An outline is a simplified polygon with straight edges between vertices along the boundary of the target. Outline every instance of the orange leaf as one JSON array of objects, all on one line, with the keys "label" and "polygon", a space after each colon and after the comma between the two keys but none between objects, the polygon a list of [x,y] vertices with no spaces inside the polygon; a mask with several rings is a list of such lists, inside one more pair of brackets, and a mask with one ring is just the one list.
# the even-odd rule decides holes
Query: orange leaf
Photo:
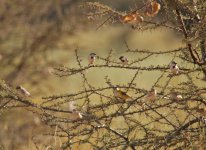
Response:
[{"label": "orange leaf", "polygon": [[121,20],[123,23],[139,23],[143,21],[143,17],[138,13],[130,13],[132,14],[128,14],[122,17]]},{"label": "orange leaf", "polygon": [[161,9],[161,5],[155,1],[151,2],[150,0],[147,2],[146,11],[146,15],[150,17],[153,17],[158,14],[159,10]]}]

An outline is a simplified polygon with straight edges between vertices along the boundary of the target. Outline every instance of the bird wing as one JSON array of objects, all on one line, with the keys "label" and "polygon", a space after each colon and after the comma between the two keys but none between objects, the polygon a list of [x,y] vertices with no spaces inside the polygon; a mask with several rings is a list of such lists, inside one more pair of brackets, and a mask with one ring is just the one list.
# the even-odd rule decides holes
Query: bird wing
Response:
[{"label": "bird wing", "polygon": [[123,95],[126,99],[131,98],[126,92],[121,91],[122,97]]}]

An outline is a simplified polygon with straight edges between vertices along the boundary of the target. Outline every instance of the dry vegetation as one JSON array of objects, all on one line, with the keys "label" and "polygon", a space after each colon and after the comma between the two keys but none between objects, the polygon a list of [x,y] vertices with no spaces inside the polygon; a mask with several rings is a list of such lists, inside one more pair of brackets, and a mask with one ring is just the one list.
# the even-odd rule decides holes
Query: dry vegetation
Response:
[{"label": "dry vegetation", "polygon": [[[76,0],[60,0],[47,1],[33,0],[29,1],[19,0],[9,1],[3,0],[1,4],[0,15],[0,69],[1,73],[0,90],[0,149],[112,149],[199,149],[206,149],[206,94],[206,67],[206,53],[205,49],[206,27],[206,2],[202,0],[164,0],[158,1],[154,0],[131,1],[126,2],[122,1],[115,2],[105,1],[105,4],[97,2],[83,2]],[[115,49],[114,41],[118,45]]]}]

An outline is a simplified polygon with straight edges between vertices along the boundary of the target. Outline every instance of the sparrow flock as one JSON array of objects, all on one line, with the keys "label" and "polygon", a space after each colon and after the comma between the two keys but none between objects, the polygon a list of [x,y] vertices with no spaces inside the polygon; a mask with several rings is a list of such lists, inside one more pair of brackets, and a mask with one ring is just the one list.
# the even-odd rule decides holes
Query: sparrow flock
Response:
[{"label": "sparrow flock", "polygon": [[[123,102],[129,99],[131,99],[131,96],[128,95],[127,92],[122,91],[118,86],[114,87],[113,86],[113,91],[114,97],[123,101]],[[83,116],[81,112],[75,109],[73,104],[71,101],[69,105],[69,109],[71,112],[71,119],[74,120],[78,120],[83,118]],[[157,93],[156,89],[152,88],[150,91],[149,90],[145,96],[145,100],[151,103],[155,102],[155,100],[157,97]],[[174,61],[173,61],[169,64],[169,68],[172,75],[178,75],[179,73],[179,68],[176,62]],[[22,86],[20,85],[16,87],[16,90],[23,96],[29,97],[31,96],[30,92],[29,92]],[[88,65],[90,66],[94,66],[95,64],[96,58],[97,60],[97,55],[94,53],[90,53],[88,57]],[[179,94],[173,91],[172,91],[169,97],[165,97],[163,98],[174,100],[178,100],[182,99],[182,96]],[[119,59],[123,66],[128,65],[128,61],[129,62],[128,58],[124,56],[120,56]]]},{"label": "sparrow flock", "polygon": [[[125,92],[119,89],[121,88],[118,87],[113,87],[114,98],[115,97],[119,99],[124,100],[124,101],[128,99],[131,99],[131,97]],[[156,98],[157,94],[157,93],[156,89],[153,88],[149,91],[148,91],[145,97],[145,100],[149,102],[154,102]],[[172,75],[178,75],[179,73],[179,68],[176,62],[175,61],[171,61],[171,63],[169,65],[170,71]],[[95,63],[97,56],[95,53],[90,53],[88,57],[88,62],[89,66],[93,65],[94,67]],[[120,56],[119,59],[121,62],[123,66],[128,65],[129,60],[128,59],[128,58],[124,56]],[[169,98],[171,99],[175,99],[178,100],[182,99],[182,96],[177,94],[178,93],[172,92]]]}]

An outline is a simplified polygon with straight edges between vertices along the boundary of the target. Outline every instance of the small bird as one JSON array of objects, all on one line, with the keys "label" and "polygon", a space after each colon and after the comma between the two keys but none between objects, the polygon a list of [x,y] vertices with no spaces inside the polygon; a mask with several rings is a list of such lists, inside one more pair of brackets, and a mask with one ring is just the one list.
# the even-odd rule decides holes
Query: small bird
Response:
[{"label": "small bird", "polygon": [[19,85],[19,86],[16,87],[16,89],[24,95],[30,97],[31,95],[25,88]]},{"label": "small bird", "polygon": [[163,98],[172,100],[177,101],[181,101],[179,100],[183,99],[182,95],[181,95],[176,92],[172,90],[170,94],[167,96],[163,97]]},{"label": "small bird", "polygon": [[83,118],[82,113],[80,111],[74,110],[73,111],[71,114],[71,119],[74,120],[78,120]]},{"label": "small bird", "polygon": [[88,57],[88,61],[89,65],[94,65],[94,64],[96,60],[96,54],[94,53],[90,53]]},{"label": "small bird", "polygon": [[127,99],[131,98],[127,93],[122,91],[117,87],[115,87],[113,93],[114,91],[114,96],[123,100],[127,100]]},{"label": "small bird", "polygon": [[120,56],[119,59],[123,64],[124,65],[128,65],[128,61],[127,57],[123,56]]},{"label": "small bird", "polygon": [[68,110],[70,111],[74,111],[75,110],[74,101],[69,101],[68,106]]},{"label": "small bird", "polygon": [[69,103],[69,111],[71,111],[71,116],[70,116],[72,120],[78,120],[83,118],[82,113],[80,111],[76,110],[75,105],[74,107],[74,103],[75,102],[71,101]]},{"label": "small bird", "polygon": [[179,72],[179,67],[178,67],[176,62],[174,61],[173,60],[170,64],[170,70],[173,75],[177,75]]},{"label": "small bird", "polygon": [[154,102],[156,98],[157,94],[157,93],[156,89],[153,88],[149,91],[148,92],[145,98],[146,100],[147,101]]},{"label": "small bird", "polygon": [[177,100],[178,101],[182,99],[183,99],[182,95],[181,95],[176,92],[172,92],[170,95],[170,98],[173,100]]}]

